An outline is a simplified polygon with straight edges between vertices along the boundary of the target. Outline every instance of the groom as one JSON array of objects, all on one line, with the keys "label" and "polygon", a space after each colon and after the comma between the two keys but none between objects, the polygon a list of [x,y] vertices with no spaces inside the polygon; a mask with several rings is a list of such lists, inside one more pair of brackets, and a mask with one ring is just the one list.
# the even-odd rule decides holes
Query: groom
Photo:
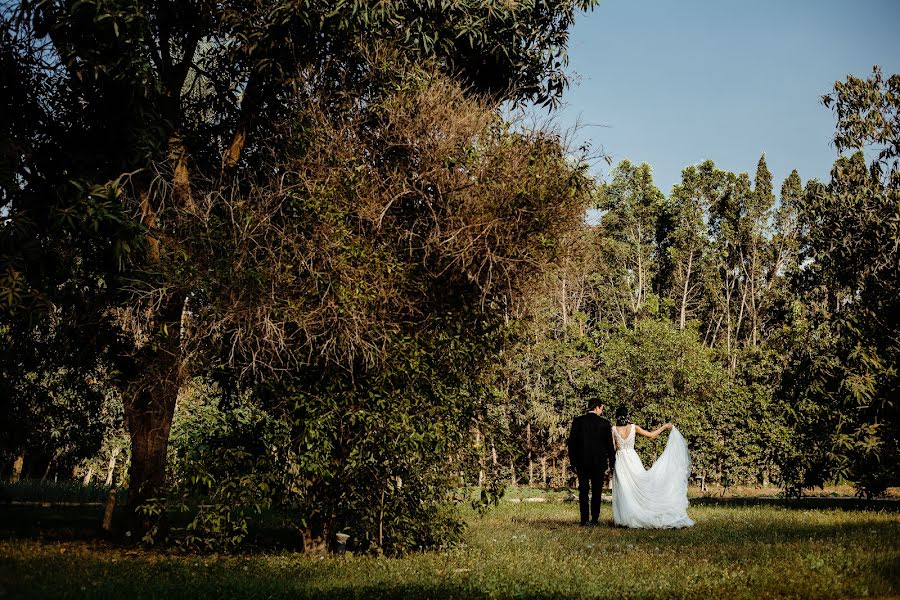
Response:
[{"label": "groom", "polygon": [[[599,399],[589,401],[588,412],[574,419],[568,441],[569,458],[577,474],[579,489],[579,498],[581,526],[598,525],[601,502],[601,493],[607,468],[613,471],[615,464],[615,451],[612,440],[611,426],[608,420],[602,417],[603,405]],[[590,523],[588,520],[589,494],[590,496]]]}]

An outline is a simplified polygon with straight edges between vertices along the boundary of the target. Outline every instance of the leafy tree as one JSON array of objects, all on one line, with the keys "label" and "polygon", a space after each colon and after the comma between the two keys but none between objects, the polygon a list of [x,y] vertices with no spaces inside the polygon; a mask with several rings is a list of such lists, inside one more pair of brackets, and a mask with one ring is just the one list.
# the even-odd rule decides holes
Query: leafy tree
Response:
[{"label": "leafy tree", "polygon": [[669,290],[669,296],[675,308],[679,327],[684,330],[690,317],[699,316],[698,312],[705,309],[703,296],[708,268],[707,248],[709,244],[707,221],[712,205],[724,192],[724,175],[711,160],[698,165],[688,167],[682,171],[682,182],[674,187],[666,203],[666,211],[659,228],[658,235],[662,265],[660,269],[660,287]]},{"label": "leafy tree", "polygon": [[833,109],[837,122],[833,142],[838,151],[873,148],[878,153],[870,166],[874,178],[881,179],[886,187],[896,188],[898,184],[897,178],[900,171],[900,133],[896,127],[900,114],[900,75],[895,74],[885,79],[879,66],[875,66],[871,77],[864,79],[851,75],[844,81],[835,82],[833,93],[822,96],[822,101],[825,106]]},{"label": "leafy tree", "polygon": [[[302,515],[310,540],[347,527],[361,546],[389,551],[439,543],[458,528],[446,520],[448,490],[459,483],[446,461],[461,454],[471,428],[481,428],[487,391],[481,374],[499,348],[503,319],[557,254],[565,235],[579,225],[592,190],[583,161],[572,161],[555,135],[516,128],[500,119],[490,106],[471,100],[453,82],[436,77],[399,91],[334,123],[313,105],[301,116],[305,144],[268,169],[246,194],[193,185],[194,208],[161,213],[174,227],[160,250],[166,288],[147,291],[154,299],[168,294],[191,298],[180,341],[193,364],[231,372],[265,413],[289,428],[277,456],[290,456],[292,477],[274,476],[271,502]],[[284,462],[254,466],[255,471],[284,469]]]},{"label": "leafy tree", "polygon": [[646,304],[658,306],[658,300],[652,289],[657,259],[655,255],[657,220],[663,206],[663,196],[653,183],[651,167],[646,164],[635,166],[626,160],[619,163],[612,172],[612,179],[609,183],[601,185],[598,195],[598,208],[604,212],[600,227],[603,231],[604,260],[615,269],[614,281],[620,289],[621,299],[617,303],[624,309],[623,320],[627,322],[640,315]]},{"label": "leafy tree", "polygon": [[754,181],[754,188],[747,216],[744,246],[743,250],[744,260],[743,270],[747,281],[751,327],[750,343],[754,346],[758,345],[761,322],[760,309],[767,288],[763,260],[768,251],[769,237],[769,226],[775,199],[773,192],[772,177],[763,154],[759,160]]},{"label": "leafy tree", "polygon": [[[599,350],[598,376],[601,381],[600,392],[611,412],[618,406],[627,407],[634,421],[648,427],[670,421],[675,422],[691,445],[695,473],[700,477],[710,477],[721,468],[722,456],[714,450],[725,425],[716,410],[726,405],[725,396],[730,386],[727,374],[715,360],[713,354],[698,337],[698,332],[693,326],[683,330],[664,320],[644,319],[636,322],[633,329],[622,328],[612,331]],[[655,445],[642,451],[645,460],[653,460],[652,451],[659,453],[660,447]]]},{"label": "leafy tree", "polygon": [[121,424],[121,401],[108,384],[108,373],[101,363],[87,361],[71,346],[63,333],[64,328],[58,325],[25,332],[0,329],[0,387],[5,417],[0,428],[0,458],[4,466],[12,464],[12,479],[20,476],[45,478],[50,474],[68,477],[81,462],[97,453],[106,437]]},{"label": "leafy tree", "polygon": [[[48,307],[70,303],[82,313],[108,316],[83,339],[98,352],[108,351],[121,377],[126,421],[132,444],[129,503],[135,508],[162,483],[168,437],[178,391],[195,367],[183,352],[181,331],[194,291],[151,298],[145,290],[170,289],[165,282],[168,235],[176,224],[165,221],[166,208],[194,209],[197,182],[219,181],[226,191],[233,181],[250,181],[278,152],[310,143],[295,116],[319,92],[328,99],[317,107],[337,123],[348,109],[379,105],[379,99],[403,86],[411,64],[459,77],[473,94],[487,94],[496,99],[553,104],[565,87],[565,42],[576,10],[592,8],[593,1],[537,4],[360,2],[299,6],[290,2],[156,3],[96,1],[82,2],[26,2],[3,6],[3,59],[25,84],[3,100],[2,113],[22,115],[21,123],[4,123],[3,209],[10,212],[3,225],[2,294],[6,315],[34,305]],[[76,298],[59,294],[60,284],[79,270],[91,284]],[[401,203],[409,214],[416,214],[416,203]]]},{"label": "leafy tree", "polygon": [[[826,106],[833,106],[838,120],[835,142],[839,150],[856,148],[860,150],[835,162],[828,185],[811,181],[800,205],[800,227],[803,232],[797,288],[809,308],[805,335],[794,350],[794,363],[790,372],[788,395],[795,407],[797,427],[804,431],[804,450],[826,458],[806,467],[799,485],[839,476],[854,482],[866,496],[879,494],[898,480],[899,449],[894,431],[897,427],[898,357],[900,280],[897,221],[898,208],[897,147],[890,134],[899,127],[896,90],[898,75],[884,81],[877,67],[872,78],[864,81],[851,76],[844,82],[836,82],[834,94],[822,98]],[[871,165],[867,165],[861,148],[870,144],[885,144]]]}]

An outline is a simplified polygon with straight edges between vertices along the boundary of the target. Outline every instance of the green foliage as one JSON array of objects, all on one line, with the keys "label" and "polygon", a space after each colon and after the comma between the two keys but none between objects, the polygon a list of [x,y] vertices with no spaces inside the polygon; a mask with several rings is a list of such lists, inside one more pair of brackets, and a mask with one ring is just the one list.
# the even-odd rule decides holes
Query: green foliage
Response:
[{"label": "green foliage", "polygon": [[603,274],[617,284],[614,288],[620,293],[613,296],[611,309],[619,313],[623,323],[629,323],[636,318],[658,312],[658,299],[653,290],[652,283],[656,275],[658,261],[656,241],[659,218],[664,209],[664,198],[653,182],[651,168],[646,163],[636,166],[625,159],[614,168],[609,184],[601,184],[598,191],[597,207],[605,213],[600,225],[601,261],[607,263],[610,272]]},{"label": "green foliage", "polygon": [[[900,124],[896,74],[885,81],[877,67],[868,81],[851,76],[835,85],[834,93],[823,98],[824,105],[833,107],[837,118],[835,144],[839,150],[856,149],[854,154],[837,159],[827,185],[811,181],[797,206],[801,232],[800,267],[795,278],[796,294],[806,303],[796,308],[794,343],[789,346],[791,362],[787,370],[785,395],[792,405],[795,425],[803,442],[791,458],[796,487],[835,478],[851,480],[861,494],[871,498],[900,481],[900,444],[894,432],[900,424],[898,361],[900,357],[900,286],[897,219],[900,202],[896,134]],[[880,149],[872,164],[867,166],[862,149],[874,145]]]},{"label": "green foliage", "polygon": [[0,458],[6,466],[19,457],[24,457],[24,476],[42,477],[63,472],[68,478],[74,467],[98,452],[105,440],[122,424],[122,400],[108,384],[109,373],[94,357],[82,355],[63,335],[65,323],[49,327],[16,329],[0,327],[0,408],[4,415],[0,429]]},{"label": "green foliage", "polygon": [[[341,531],[351,535],[353,549],[392,553],[456,542],[462,528],[452,491],[457,482],[447,467],[449,461],[464,443],[472,419],[479,345],[460,332],[454,335],[439,331],[422,339],[397,339],[391,344],[394,354],[375,371],[357,375],[355,382],[337,376],[315,381],[296,379],[273,380],[235,403],[204,390],[181,396],[173,427],[170,462],[172,487],[166,497],[149,501],[142,510],[152,518],[175,512],[187,513],[191,521],[185,526],[157,527],[151,531],[146,541],[159,541],[163,535],[181,547],[193,550],[230,549],[242,542],[252,519],[271,508],[302,531],[325,534]],[[493,495],[499,500],[501,487]]]},{"label": "green foliage", "polygon": [[900,131],[896,128],[900,117],[900,74],[894,74],[885,79],[879,66],[874,66],[871,78],[864,79],[851,75],[844,81],[835,82],[833,93],[822,96],[822,101],[825,106],[833,109],[837,120],[834,144],[838,150],[872,148],[879,151],[871,166],[873,178],[882,180],[888,186],[896,189],[900,182],[897,178],[900,173]]},{"label": "green foliage", "polygon": [[[393,550],[428,543],[440,520],[451,534],[459,526],[441,508],[448,480],[436,464],[444,441],[428,454],[418,439],[451,441],[472,419],[458,417],[475,396],[448,391],[456,370],[435,368],[444,360],[410,340],[427,335],[443,354],[464,361],[473,387],[499,320],[541,265],[552,258],[562,233],[580,218],[589,192],[583,163],[573,165],[558,136],[525,130],[500,120],[495,105],[504,101],[555,104],[566,85],[566,41],[575,13],[595,6],[590,0],[550,3],[418,2],[296,4],[292,2],[165,3],[92,1],[30,2],[2,10],[2,60],[15,93],[1,99],[0,209],[6,217],[0,227],[0,317],[13,319],[44,316],[57,309],[94,319],[69,333],[81,346],[114,364],[132,441],[132,503],[160,482],[176,393],[191,375],[224,374],[263,396],[278,390],[291,401],[291,411],[251,396],[267,409],[245,422],[224,417],[205,442],[218,449],[219,469],[201,448],[178,464],[173,498],[144,505],[159,517],[175,502],[194,511],[199,497],[208,499],[187,530],[171,532],[189,546],[238,542],[244,530],[245,508],[267,500],[253,496],[254,480],[233,473],[276,472],[262,448],[237,444],[253,427],[286,426],[291,442],[268,442],[293,456],[300,477],[326,480],[313,490],[305,478],[279,498],[309,521],[335,521],[338,499],[363,514],[355,541]],[[381,499],[375,512],[368,497],[336,485],[345,450],[324,443],[350,424],[366,441],[350,463],[369,478],[359,488]],[[451,433],[416,433],[423,417],[403,373],[418,373],[430,363],[427,402]],[[371,414],[358,407],[364,401],[376,406]]]},{"label": "green foliage", "polygon": [[342,531],[351,534],[355,549],[393,553],[419,547],[449,544],[457,539],[462,526],[455,512],[451,491],[457,482],[448,468],[450,460],[462,445],[472,418],[473,383],[478,380],[471,367],[479,361],[477,347],[463,337],[439,333],[428,339],[399,339],[392,342],[393,353],[378,370],[358,375],[355,382],[336,377],[316,382],[294,380],[271,386],[268,394],[293,425],[288,474],[280,489],[283,505],[311,530]]},{"label": "green foliage", "polygon": [[[723,424],[718,413],[726,403],[722,394],[730,388],[728,376],[714,359],[712,352],[699,341],[695,328],[680,330],[670,322],[645,319],[635,323],[633,329],[621,328],[610,331],[599,352],[598,373],[601,382],[599,391],[612,416],[618,407],[627,407],[634,422],[648,428],[667,422],[674,422],[689,441],[694,468],[698,476],[721,468],[722,457],[715,447],[718,427]],[[651,458],[651,449],[645,447],[641,452],[645,461]],[[652,448],[658,455],[659,447]]]},{"label": "green foliage", "polygon": [[[798,275],[798,288],[807,300],[809,325],[794,352],[796,356],[794,382],[790,395],[798,406],[804,407],[802,425],[827,433],[811,436],[808,452],[817,447],[827,449],[828,461],[821,465],[822,477],[840,477],[856,482],[863,494],[877,495],[899,478],[896,468],[900,451],[892,431],[900,423],[895,399],[900,382],[896,367],[900,350],[898,346],[900,281],[897,276],[897,232],[890,222],[896,218],[898,202],[897,188],[885,187],[866,167],[862,153],[836,161],[830,185],[810,184],[800,214],[807,232],[801,252],[811,260]],[[818,350],[811,356],[804,345]]]},{"label": "green foliage", "polygon": [[[249,520],[271,507],[287,463],[283,452],[289,447],[288,427],[243,398],[230,401],[208,386],[198,382],[181,395],[173,424],[168,465],[170,486],[165,495],[149,499],[139,510],[156,523],[144,536],[144,542],[153,543],[164,539],[182,549],[195,551],[232,550],[246,538]],[[181,525],[179,514],[186,515],[189,522]]]}]

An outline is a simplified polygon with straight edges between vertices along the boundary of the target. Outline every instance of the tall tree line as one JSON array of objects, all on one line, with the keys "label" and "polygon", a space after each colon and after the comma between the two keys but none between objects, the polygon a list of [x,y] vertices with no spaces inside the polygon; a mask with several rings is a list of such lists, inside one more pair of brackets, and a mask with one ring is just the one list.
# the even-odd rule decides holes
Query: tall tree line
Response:
[{"label": "tall tree line", "polygon": [[[795,170],[777,187],[762,155],[753,174],[725,172],[710,161],[687,167],[667,197],[653,183],[651,166],[622,160],[596,190],[595,205],[602,215],[598,224],[573,233],[566,262],[545,276],[544,298],[522,325],[521,336],[501,375],[511,406],[514,438],[541,439],[539,448],[509,449],[515,465],[529,466],[536,456],[562,465],[567,424],[592,394],[602,396],[609,410],[625,405],[640,422],[676,421],[693,444],[694,475],[702,485],[714,480],[724,485],[778,483],[791,495],[827,482],[850,481],[866,496],[898,483],[897,446],[890,432],[896,425],[897,362],[898,236],[897,156],[898,76],[884,78],[877,68],[867,80],[850,76],[822,100],[838,117],[835,145],[840,151],[855,151],[836,160],[828,183],[802,180]],[[572,479],[563,467],[554,475],[560,484]],[[868,163],[860,149],[875,146],[874,159]]]}]

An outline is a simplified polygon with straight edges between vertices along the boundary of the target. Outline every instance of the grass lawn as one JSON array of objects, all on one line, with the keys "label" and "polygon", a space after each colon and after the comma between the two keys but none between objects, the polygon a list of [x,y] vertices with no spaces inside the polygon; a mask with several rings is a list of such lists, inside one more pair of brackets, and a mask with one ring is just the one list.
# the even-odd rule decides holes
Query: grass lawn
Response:
[{"label": "grass lawn", "polygon": [[[900,597],[900,515],[895,511],[874,512],[756,506],[700,505],[689,510],[698,525],[688,530],[640,531],[606,527],[585,529],[576,526],[577,506],[550,496],[551,502],[505,502],[482,519],[472,514],[465,544],[452,550],[417,554],[397,559],[357,556],[310,558],[291,552],[252,553],[229,556],[184,556],[124,549],[85,535],[98,516],[76,511],[0,506],[0,598],[102,597],[107,598],[388,598],[591,598],[600,597],[621,598]],[[610,518],[610,504],[604,504],[602,519]]]}]

